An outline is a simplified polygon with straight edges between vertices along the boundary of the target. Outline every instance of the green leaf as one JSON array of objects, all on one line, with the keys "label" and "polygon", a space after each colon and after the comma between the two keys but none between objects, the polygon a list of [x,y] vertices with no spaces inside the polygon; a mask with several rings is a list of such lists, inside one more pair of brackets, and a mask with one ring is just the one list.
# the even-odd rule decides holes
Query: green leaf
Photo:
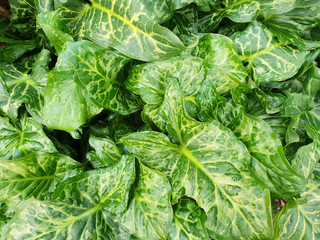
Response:
[{"label": "green leaf", "polygon": [[70,34],[69,30],[66,25],[63,21],[59,19],[58,14],[56,11],[51,11],[53,12],[48,12],[42,13],[37,16],[37,25],[42,28],[46,35],[49,39],[55,48],[57,54],[60,54],[64,48],[66,42],[72,42],[73,38]]},{"label": "green leaf", "polygon": [[71,169],[80,168],[81,164],[66,156],[57,153],[55,154],[31,154],[25,157],[9,161],[0,161],[0,201],[15,206],[21,201],[34,197],[40,200],[48,199],[53,191],[57,183],[63,179],[67,171]]},{"label": "green leaf", "polygon": [[317,164],[320,159],[320,142],[315,141],[315,142],[309,144],[304,146],[300,147],[293,158],[291,162],[292,167],[298,172],[303,175],[304,175],[306,179],[308,179],[313,171]]},{"label": "green leaf", "polygon": [[0,237],[2,233],[2,227],[13,217],[14,213],[14,211],[8,207],[8,205],[4,203],[0,203]]},{"label": "green leaf", "polygon": [[114,141],[108,137],[97,137],[92,134],[90,134],[89,141],[90,146],[95,150],[87,153],[87,158],[94,168],[98,168],[110,166],[115,164],[118,163],[121,158],[121,154],[116,145]]},{"label": "green leaf", "polygon": [[294,117],[298,115],[303,112],[307,111],[311,111],[313,108],[313,102],[311,97],[307,95],[300,93],[292,93],[287,99],[285,103],[285,114],[289,117]]},{"label": "green leaf", "polygon": [[21,34],[27,37],[30,37],[35,31],[36,20],[36,16],[40,13],[47,12],[53,10],[53,4],[54,0],[9,0],[11,14],[12,12],[11,23],[12,23],[14,28],[18,30]]},{"label": "green leaf", "polygon": [[90,239],[118,239],[119,227],[113,220],[112,214],[118,214],[124,211],[127,205],[129,192],[130,188],[134,181],[135,175],[134,158],[126,156],[118,164],[113,167],[89,171],[67,179],[58,185],[51,201],[40,201],[33,199],[27,200],[20,205],[15,216],[5,227],[3,231],[2,239],[63,239],[67,236],[71,239],[83,240]]},{"label": "green leaf", "polygon": [[315,0],[304,0],[295,6],[295,8],[288,12],[283,14],[267,14],[264,16],[265,20],[263,21],[265,25],[269,27],[270,31],[282,42],[286,44],[291,44],[296,46],[302,50],[308,50],[318,48],[320,47],[320,41],[312,41],[305,38],[305,36],[309,35],[312,29],[316,27],[319,24],[320,20],[318,13],[320,10],[320,5],[319,1]]},{"label": "green leaf", "polygon": [[[141,96],[144,101],[150,104],[158,104],[162,102],[164,93],[164,82],[168,75],[178,79],[185,97],[191,96],[195,96],[199,90],[204,79],[208,79],[213,82],[218,92],[222,94],[227,94],[231,90],[238,87],[243,89],[247,89],[246,80],[247,73],[237,53],[236,47],[230,39],[224,36],[216,34],[207,34],[200,39],[195,56],[182,56],[164,61],[139,65],[134,66],[125,82],[127,87],[132,91]],[[191,102],[194,100],[186,98],[186,102]]]},{"label": "green leaf", "polygon": [[0,136],[1,134],[0,143],[0,160],[10,160],[15,159],[26,156],[31,153],[35,152],[39,152],[52,153],[57,151],[52,143],[43,131],[41,125],[31,118],[27,118],[23,119],[14,126],[5,118],[0,118]]},{"label": "green leaf", "polygon": [[215,5],[218,1],[214,0],[171,0],[172,4],[174,10],[178,9],[183,8],[192,3],[195,3],[202,8],[200,9],[204,11],[209,11],[211,5]]},{"label": "green leaf", "polygon": [[119,77],[119,72],[123,71],[124,68],[130,59],[116,51],[103,48],[91,42],[85,41],[78,42],[71,42],[67,43],[65,51],[60,55],[56,65],[56,69],[61,72],[71,70],[67,77],[72,78],[80,86],[85,90],[85,94],[98,106],[124,115],[127,115],[137,111],[142,107],[139,98],[127,90]]},{"label": "green leaf", "polygon": [[74,23],[69,24],[74,25],[73,32],[74,36],[85,37],[92,40],[99,45],[106,47],[112,47],[124,54],[132,58],[144,61],[158,60],[179,55],[180,52],[186,49],[178,37],[169,30],[161,26],[157,23],[157,19],[151,10],[144,5],[148,0],[134,1],[130,0],[120,1],[119,0],[113,1],[109,0],[95,1],[91,0],[91,5],[88,4],[84,6],[78,16],[75,17]]},{"label": "green leaf", "polygon": [[279,81],[283,81],[295,75],[303,63],[308,52],[302,52],[284,44],[284,43],[278,41],[266,27],[259,22],[254,21],[243,31],[235,33],[231,37],[238,49],[239,54],[248,65],[247,67],[253,78],[259,85],[260,82]]},{"label": "green leaf", "polygon": [[[12,62],[14,62],[24,54],[27,52],[32,50],[36,48],[38,46],[37,45],[36,41],[32,40],[21,41],[13,40],[11,41],[9,45],[4,48],[0,48],[0,62],[14,63]],[[4,39],[0,39],[1,41]]]},{"label": "green leaf", "polygon": [[183,92],[186,97],[194,95],[199,89],[203,80],[206,75],[206,69],[202,66],[204,65],[203,60],[197,57],[187,56],[181,56],[179,57],[173,58],[164,61],[137,65],[132,68],[129,76],[126,80],[125,83],[129,90],[130,90],[141,96],[141,97],[146,103],[153,104],[160,104],[164,99],[165,80],[168,74],[178,79]]},{"label": "green leaf", "polygon": [[206,231],[205,224],[206,216],[203,210],[197,206],[194,200],[184,197],[179,200],[178,204],[173,206],[174,214],[173,223],[168,236],[168,240],[178,240],[182,239],[197,240],[208,240],[209,238]]},{"label": "green leaf", "polygon": [[248,90],[248,86],[246,84],[247,71],[243,65],[237,52],[237,48],[230,38],[219,34],[207,34],[201,38],[198,45],[198,49],[197,56],[205,60],[205,64],[207,65],[207,73],[206,77],[212,79],[211,81],[214,83],[219,94],[228,94],[231,90],[239,87],[245,91]]},{"label": "green leaf", "polygon": [[146,165],[164,172],[171,179],[172,191],[172,202],[176,203],[180,197],[185,195],[194,198],[200,207],[204,209],[208,217],[205,225],[210,231],[211,236],[217,239],[234,238],[270,238],[272,234],[272,229],[270,211],[270,198],[268,190],[262,185],[251,177],[248,169],[250,157],[245,146],[235,137],[231,131],[220,125],[217,121],[207,122],[198,122],[189,118],[185,113],[183,100],[181,91],[178,87],[178,83],[169,78],[166,87],[165,98],[159,113],[167,123],[167,129],[176,144],[171,143],[164,134],[156,132],[143,132],[133,133],[120,139],[119,142],[127,146],[131,152],[143,161]]},{"label": "green leaf", "polygon": [[255,177],[266,184],[275,198],[288,199],[297,194],[305,189],[306,182],[305,178],[294,169],[288,162],[283,152],[283,148],[280,140],[266,122],[260,119],[244,114],[240,124],[232,127],[233,131],[241,141],[245,143],[251,155],[251,161],[252,172]]},{"label": "green leaf", "polygon": [[[48,75],[48,66],[51,59],[49,51],[44,49],[36,57],[36,59],[32,66],[24,66],[20,68],[19,65],[4,63],[0,63],[0,85],[0,108],[11,120],[16,120],[19,107],[24,103],[28,111],[37,121],[42,122],[42,112],[44,99],[43,98],[44,89],[47,83]],[[31,74],[28,73],[32,70]]]},{"label": "green leaf", "polygon": [[148,8],[155,16],[157,20],[158,23],[163,23],[170,19],[172,17],[173,13],[172,9],[170,5],[170,1],[164,0],[140,0],[142,4]]},{"label": "green leaf", "polygon": [[122,218],[121,223],[128,232],[140,239],[149,239],[151,240],[166,239],[170,228],[173,216],[170,200],[171,194],[171,187],[169,182],[163,174],[152,170],[140,163],[138,180],[137,184],[133,188],[132,198],[127,209]]},{"label": "green leaf", "polygon": [[60,71],[56,69],[49,73],[48,83],[45,90],[44,97],[45,102],[44,105],[44,115],[43,119],[45,123],[49,128],[63,130],[69,132],[75,130],[87,121],[88,119],[97,114],[103,109],[99,108],[88,99],[86,97],[84,92],[81,87],[74,82],[72,78],[70,80],[69,76],[74,72],[74,70],[68,71]]},{"label": "green leaf", "polygon": [[277,234],[274,236],[284,240],[295,239],[319,239],[320,235],[320,225],[319,220],[320,216],[320,212],[319,208],[320,204],[320,180],[319,176],[314,175],[313,180],[309,182],[306,190],[301,194],[301,198],[295,199],[290,200],[274,219],[276,231],[274,232]]},{"label": "green leaf", "polygon": [[287,12],[294,8],[296,0],[286,0],[282,1],[274,0],[240,0],[225,0],[221,1],[224,7],[219,6],[215,8],[213,13],[208,14],[200,20],[200,28],[202,32],[214,31],[219,25],[222,19],[226,17],[230,19],[235,22],[241,23],[254,21],[258,15],[262,12],[266,12],[266,14],[275,13],[279,13],[279,14]]}]

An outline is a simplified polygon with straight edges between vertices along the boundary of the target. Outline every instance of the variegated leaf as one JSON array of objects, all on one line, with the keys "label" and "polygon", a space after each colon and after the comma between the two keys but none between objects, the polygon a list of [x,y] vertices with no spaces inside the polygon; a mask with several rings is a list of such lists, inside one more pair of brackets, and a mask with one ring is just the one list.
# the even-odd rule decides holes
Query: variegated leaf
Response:
[{"label": "variegated leaf", "polygon": [[275,233],[275,239],[287,240],[296,239],[315,240],[320,238],[320,176],[317,172],[310,181],[308,185],[306,190],[301,194],[301,198],[295,199],[291,199],[279,213],[275,216],[274,221],[276,230]]},{"label": "variegated leaf", "polygon": [[168,240],[179,240],[183,239],[196,240],[208,240],[209,238],[205,226],[206,215],[202,209],[198,207],[195,201],[189,198],[184,197],[178,200],[180,201],[175,205],[173,206],[174,214],[173,223],[168,236]]},{"label": "variegated leaf", "polygon": [[269,27],[270,31],[283,43],[288,44],[292,44],[296,46],[302,50],[308,50],[318,48],[320,47],[320,41],[315,41],[304,39],[304,36],[307,36],[313,28],[320,24],[320,2],[317,0],[304,0],[295,6],[295,8],[288,12],[283,14],[266,14],[265,17],[264,24]]},{"label": "variegated leaf", "polygon": [[138,97],[127,90],[119,76],[125,66],[130,60],[130,59],[116,51],[103,48],[91,42],[85,41],[81,41],[77,42],[70,42],[66,44],[66,49],[59,57],[58,62],[56,65],[56,70],[61,71],[73,71],[67,76],[72,79],[85,90],[85,94],[98,106],[125,115],[127,115],[137,111],[142,107]]},{"label": "variegated leaf", "polygon": [[185,195],[194,198],[200,207],[204,209],[208,217],[205,225],[210,230],[210,235],[216,239],[235,238],[270,238],[272,234],[272,228],[270,212],[270,198],[268,190],[251,176],[249,172],[249,166],[250,156],[245,146],[234,136],[232,132],[221,125],[217,121],[209,122],[198,122],[189,118],[185,113],[182,95],[177,82],[169,78],[166,87],[165,99],[160,109],[159,113],[166,122],[168,131],[176,144],[171,143],[166,135],[156,132],[139,132],[128,135],[118,140],[147,165],[164,172],[171,179],[172,189],[172,202],[176,203],[180,197]]},{"label": "variegated leaf", "polygon": [[86,122],[91,117],[99,113],[102,109],[96,106],[91,100],[87,98],[85,91],[78,85],[74,81],[72,77],[74,73],[74,69],[64,71],[60,71],[56,69],[49,73],[48,83],[45,90],[44,97],[45,102],[44,107],[43,120],[49,128],[62,130],[70,132],[76,129]]},{"label": "variegated leaf", "polygon": [[95,150],[93,151],[88,152],[86,156],[88,160],[92,165],[94,168],[98,168],[110,166],[116,164],[121,158],[121,154],[117,147],[115,143],[111,138],[107,137],[97,137],[92,134],[90,134],[89,141],[90,146]]},{"label": "variegated leaf", "polygon": [[26,118],[15,124],[16,126],[11,125],[9,121],[5,118],[0,118],[0,136],[1,134],[0,143],[0,160],[10,160],[20,158],[26,156],[31,153],[35,152],[39,152],[52,153],[57,151],[52,143],[42,130],[42,126],[31,118]]},{"label": "variegated leaf", "polygon": [[124,211],[127,205],[130,188],[134,181],[135,175],[135,170],[134,157],[128,156],[122,159],[118,164],[113,167],[89,171],[67,179],[58,185],[51,201],[39,201],[35,199],[31,199],[24,202],[20,205],[14,218],[7,224],[3,230],[3,234],[1,239],[42,239],[48,240],[55,239],[85,240],[90,239],[121,239],[118,235],[121,233],[118,225],[114,222],[115,218],[109,216],[112,214],[118,214]]},{"label": "variegated leaf", "polygon": [[74,16],[74,21],[68,24],[74,26],[73,31],[74,35],[81,38],[84,37],[89,38],[99,45],[106,47],[112,47],[132,58],[147,61],[158,60],[179,55],[180,52],[186,49],[178,37],[169,30],[159,25],[155,16],[151,10],[144,5],[148,0],[127,0],[123,1],[117,0],[92,0],[90,5],[88,4],[81,6],[81,11],[78,16]]},{"label": "variegated leaf", "polygon": [[294,8],[297,0],[242,0],[225,0],[222,1],[223,7],[221,6],[216,7],[213,12],[200,19],[200,31],[205,32],[212,31],[216,29],[219,25],[222,19],[226,17],[232,20],[232,21],[241,23],[244,22],[250,22],[254,20],[260,13],[266,12],[266,14],[275,13],[279,13],[279,14],[287,12]]},{"label": "variegated leaf", "polygon": [[42,200],[48,199],[52,193],[57,183],[63,179],[67,171],[73,169],[80,168],[81,164],[66,156],[58,153],[54,154],[37,154],[35,153],[22,158],[9,161],[0,161],[0,201],[15,207],[22,201],[33,197]]},{"label": "variegated leaf", "polygon": [[289,46],[288,46],[274,38],[272,34],[264,25],[257,21],[253,21],[244,31],[235,33],[231,37],[238,49],[239,53],[243,59],[244,63],[248,64],[247,67],[253,78],[258,84],[261,82],[278,81],[282,81],[294,76],[302,65],[308,52],[302,52]]},{"label": "variegated leaf", "polygon": [[138,180],[137,185],[133,187],[133,195],[128,207],[122,218],[121,223],[126,230],[127,231],[135,236],[139,239],[149,239],[151,240],[166,239],[172,222],[172,210],[170,201],[171,193],[171,187],[169,181],[162,173],[152,170],[140,163]]},{"label": "variegated leaf", "polygon": [[[4,63],[0,63],[0,85],[2,85],[0,88],[0,109],[11,119],[15,120],[17,116],[19,107],[24,103],[28,111],[37,121],[41,122],[43,115],[42,111],[44,102],[43,95],[45,87],[47,83],[48,75],[48,66],[51,59],[49,51],[44,49],[36,57],[36,59],[32,66],[25,66],[21,67],[14,64]],[[32,70],[31,74],[28,73]]]},{"label": "variegated leaf", "polygon": [[46,35],[49,39],[55,48],[57,54],[60,54],[63,49],[65,46],[66,42],[72,42],[74,38],[70,35],[69,30],[64,22],[60,19],[59,20],[58,13],[55,11],[51,11],[53,12],[48,12],[42,13],[37,16],[37,25],[42,28]]}]

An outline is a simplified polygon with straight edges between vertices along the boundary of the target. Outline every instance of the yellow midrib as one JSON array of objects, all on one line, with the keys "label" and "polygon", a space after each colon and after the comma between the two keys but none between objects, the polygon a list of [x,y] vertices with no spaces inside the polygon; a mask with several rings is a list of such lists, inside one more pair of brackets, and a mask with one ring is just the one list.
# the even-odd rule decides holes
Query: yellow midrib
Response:
[{"label": "yellow midrib", "polygon": [[[211,175],[193,155],[185,146],[184,144],[180,144],[179,147],[180,153],[184,155],[189,160],[207,176],[219,191],[221,191],[226,198],[231,202],[234,207],[235,211],[237,211],[244,219],[248,219],[247,218],[239,208],[237,203],[233,201],[233,199],[229,197],[225,191],[219,185],[215,183],[215,180]],[[247,224],[254,233],[258,236],[260,236],[250,224]]]}]

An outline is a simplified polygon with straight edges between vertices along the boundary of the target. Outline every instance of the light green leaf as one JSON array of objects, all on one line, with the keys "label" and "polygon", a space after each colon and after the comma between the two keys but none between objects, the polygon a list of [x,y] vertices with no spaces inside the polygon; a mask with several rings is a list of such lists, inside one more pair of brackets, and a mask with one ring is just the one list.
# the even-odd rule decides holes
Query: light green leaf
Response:
[{"label": "light green leaf", "polygon": [[204,65],[203,60],[197,57],[189,56],[181,56],[179,57],[173,58],[164,61],[137,65],[132,68],[129,76],[126,80],[125,83],[129,90],[130,90],[141,96],[141,97],[146,103],[153,104],[159,104],[163,101],[165,90],[165,80],[168,75],[177,78],[179,82],[183,92],[186,97],[194,95],[200,88],[202,82],[206,75],[206,69],[202,66]]},{"label": "light green leaf", "polygon": [[66,77],[72,79],[85,90],[85,94],[98,106],[125,115],[127,115],[137,111],[142,107],[138,97],[126,89],[121,79],[119,79],[119,72],[123,71],[124,66],[131,60],[115,50],[108,50],[88,41],[80,41],[78,42],[70,42],[66,44],[66,49],[59,56],[56,66],[57,71],[71,71]]},{"label": "light green leaf", "polygon": [[56,153],[57,154],[32,154],[25,157],[9,161],[0,161],[0,201],[11,205],[12,206],[16,207],[19,202],[34,197],[41,200],[48,199],[53,191],[57,183],[63,179],[67,171],[71,169],[80,168],[81,164],[64,155]]},{"label": "light green leaf", "polygon": [[285,114],[289,117],[294,117],[298,115],[303,112],[307,111],[311,111],[313,108],[313,102],[311,97],[305,94],[301,93],[291,93],[285,102]]},{"label": "light green leaf", "polygon": [[133,195],[128,207],[122,218],[121,223],[127,231],[140,239],[149,239],[151,240],[166,239],[172,222],[173,215],[170,201],[171,193],[171,187],[169,182],[163,174],[152,170],[140,163],[138,180],[137,184],[133,188]]},{"label": "light green leaf", "polygon": [[309,40],[304,37],[310,35],[311,30],[317,26],[320,22],[320,17],[319,13],[320,9],[320,2],[317,0],[303,0],[290,11],[286,13],[278,14],[267,14],[264,16],[265,20],[263,21],[265,25],[269,27],[270,31],[282,42],[286,44],[292,44],[296,46],[302,50],[308,50],[318,48],[320,47],[320,41],[315,41]]},{"label": "light green leaf", "polygon": [[258,88],[254,89],[255,98],[261,103],[261,105],[264,107],[267,114],[273,114],[278,113],[281,111],[282,111],[285,100],[286,102],[286,98],[283,94],[277,93],[271,93],[273,92],[267,93],[263,91]]},{"label": "light green leaf", "polygon": [[288,162],[283,152],[283,148],[280,140],[266,122],[258,118],[245,114],[244,114],[239,125],[231,127],[233,131],[241,141],[245,143],[251,155],[252,160],[251,165],[253,169],[253,175],[258,179],[259,179],[266,184],[275,198],[288,199],[292,197],[305,189],[306,181],[303,175],[297,172]]},{"label": "light green leaf", "polygon": [[171,6],[170,1],[164,0],[140,0],[142,4],[148,8],[155,16],[157,20],[158,23],[163,23],[170,19],[172,17],[173,13]]},{"label": "light green leaf", "polygon": [[314,174],[312,182],[312,179],[309,183],[306,190],[301,194],[301,198],[295,199],[290,200],[281,211],[275,217],[274,221],[276,230],[275,233],[275,238],[283,240],[298,239],[303,239],[307,240],[312,239],[320,239],[320,208],[319,210],[320,202],[320,177]]},{"label": "light green leaf", "polygon": [[214,83],[219,94],[225,94],[229,93],[233,89],[238,88],[242,88],[244,91],[249,89],[246,83],[247,71],[243,65],[237,52],[237,48],[230,38],[219,34],[207,34],[201,38],[198,45],[198,49],[197,56],[203,59],[207,65],[207,73],[206,78],[209,78]]},{"label": "light green leaf", "polygon": [[294,169],[301,174],[305,176],[306,179],[308,179],[316,166],[316,165],[320,159],[320,142],[314,141],[314,142],[304,146],[300,147],[296,153],[291,161],[291,164]]},{"label": "light green leaf", "polygon": [[31,118],[26,118],[15,124],[16,126],[11,125],[9,121],[5,118],[0,118],[0,136],[1,134],[0,143],[0,160],[10,160],[15,159],[26,156],[33,152],[41,152],[50,153],[57,152],[53,144],[45,134],[42,129],[41,125]]},{"label": "light green leaf", "polygon": [[119,228],[110,214],[119,214],[125,210],[128,200],[130,188],[134,181],[135,173],[134,158],[126,156],[118,164],[113,167],[89,171],[68,179],[58,185],[51,201],[40,201],[33,199],[27,200],[20,205],[14,218],[7,224],[3,230],[3,234],[1,239],[42,239],[46,240],[67,238],[71,240],[104,239],[122,239],[115,236],[119,234]]},{"label": "light green leaf", "polygon": [[201,6],[201,10],[205,11],[209,11],[211,5],[214,5],[219,1],[215,0],[171,0],[172,4],[174,10],[178,9],[183,8],[192,3],[196,3],[200,8]]},{"label": "light green leaf", "polygon": [[75,130],[87,121],[91,117],[99,113],[102,109],[98,107],[87,98],[85,93],[81,87],[75,83],[73,79],[69,77],[74,73],[74,69],[67,71],[60,71],[56,69],[49,73],[48,83],[45,90],[44,97],[44,114],[43,120],[48,127],[49,128],[62,130],[70,132]]},{"label": "light green leaf", "polygon": [[193,56],[182,56],[159,62],[145,64],[134,66],[125,82],[126,86],[132,91],[141,96],[144,101],[150,104],[158,104],[162,102],[164,93],[164,80],[169,76],[177,78],[179,82],[187,102],[194,102],[194,97],[200,89],[202,83],[204,79],[208,79],[212,81],[217,90],[221,94],[227,94],[233,89],[238,87],[246,90],[249,87],[245,84],[247,73],[237,53],[236,47],[230,39],[224,36],[217,34],[208,34],[200,39],[197,50]]},{"label": "light green leaf", "polygon": [[94,168],[98,168],[110,166],[116,164],[121,158],[121,154],[117,147],[115,143],[111,138],[107,137],[101,138],[103,137],[97,137],[92,134],[90,134],[89,141],[90,146],[95,150],[87,153],[87,158]]},{"label": "light green leaf", "polygon": [[238,49],[239,54],[248,65],[247,67],[253,78],[259,85],[260,82],[279,81],[283,81],[295,75],[303,63],[308,52],[302,52],[284,44],[284,43],[278,41],[266,27],[259,22],[254,21],[243,31],[235,33],[231,37]]},{"label": "light green leaf", "polygon": [[[42,116],[43,104],[44,100],[43,97],[44,89],[47,83],[48,75],[48,66],[51,59],[49,51],[44,49],[36,57],[36,59],[32,66],[20,67],[14,64],[4,63],[0,63],[0,85],[2,85],[0,88],[0,108],[10,119],[15,120],[17,116],[19,107],[24,103],[28,111],[37,121],[42,122]],[[32,70],[31,74],[28,73]]]},{"label": "light green leaf", "polygon": [[184,198],[179,199],[179,203],[173,206],[174,214],[173,223],[168,236],[168,240],[179,240],[183,239],[196,240],[208,240],[209,238],[206,231],[205,224],[206,217],[204,211],[198,207],[195,201],[189,198],[184,197]]},{"label": "light green leaf", "polygon": [[222,1],[223,7],[217,6],[214,10],[214,12],[207,15],[200,20],[200,31],[204,32],[213,31],[218,27],[222,19],[226,17],[230,19],[235,22],[241,23],[248,22],[252,22],[262,12],[266,12],[266,14],[275,13],[279,13],[279,14],[287,12],[294,8],[297,0],[281,0],[283,1],[275,0],[226,0]]},{"label": "light green leaf", "polygon": [[73,32],[75,36],[89,38],[99,45],[106,47],[112,47],[124,54],[132,58],[144,61],[150,61],[173,57],[179,55],[180,52],[186,49],[178,37],[169,30],[159,25],[155,16],[152,11],[143,4],[148,0],[139,0],[135,1],[131,0],[120,1],[102,0],[100,1],[92,0],[91,5],[87,4],[83,6],[79,15],[74,18],[74,22],[69,24],[74,25]]},{"label": "light green leaf", "polygon": [[42,28],[46,35],[49,39],[55,48],[57,54],[60,54],[64,47],[67,41],[68,42],[72,42],[74,38],[70,35],[69,30],[66,25],[63,21],[59,19],[58,14],[56,11],[51,11],[53,12],[48,12],[42,13],[37,16],[37,25]]},{"label": "light green leaf", "polygon": [[251,176],[248,169],[250,157],[245,146],[234,136],[232,132],[215,121],[211,122],[198,122],[189,118],[185,113],[182,95],[177,82],[169,78],[166,87],[165,98],[159,112],[167,122],[167,129],[176,145],[172,143],[164,134],[156,132],[139,132],[128,135],[118,140],[147,165],[164,172],[171,179],[172,191],[172,202],[176,203],[181,196],[188,196],[194,198],[207,215],[206,227],[210,230],[210,235],[216,239],[249,238],[270,238],[272,234],[272,229],[270,211],[270,198],[268,190]]}]

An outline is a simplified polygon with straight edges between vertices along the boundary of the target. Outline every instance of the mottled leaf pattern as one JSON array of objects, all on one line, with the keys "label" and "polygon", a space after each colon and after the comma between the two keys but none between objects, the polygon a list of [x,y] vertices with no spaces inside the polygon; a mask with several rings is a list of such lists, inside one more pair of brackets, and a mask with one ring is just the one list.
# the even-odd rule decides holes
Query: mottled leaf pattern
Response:
[{"label": "mottled leaf pattern", "polygon": [[127,231],[140,239],[151,239],[149,240],[165,239],[171,226],[172,218],[172,210],[170,202],[171,192],[171,187],[169,182],[166,177],[162,174],[153,170],[152,170],[140,163],[138,180],[137,185],[133,187],[133,195],[128,207],[122,218],[121,224],[124,226]]},{"label": "mottled leaf pattern", "polygon": [[75,20],[74,35],[89,38],[99,45],[106,47],[112,47],[132,58],[147,61],[158,60],[178,55],[182,51],[186,49],[178,37],[169,30],[159,25],[153,13],[142,3],[148,0],[138,1],[128,0],[123,1],[99,0],[92,0],[90,5],[88,4],[81,12],[79,16]]},{"label": "mottled leaf pattern", "polygon": [[312,180],[308,184],[306,191],[301,194],[301,198],[295,200],[293,199],[289,201],[281,212],[279,212],[275,219],[276,235],[279,239],[283,240],[296,239],[308,239],[314,240],[319,239],[320,235],[320,221],[319,223],[320,215],[320,179],[319,175],[314,175]]},{"label": "mottled leaf pattern", "polygon": [[89,142],[90,146],[95,150],[87,153],[87,158],[94,168],[98,168],[110,166],[116,164],[121,158],[121,154],[117,147],[115,143],[111,138],[107,137],[101,138],[103,137],[97,137],[92,134],[91,134],[89,138]]},{"label": "mottled leaf pattern", "polygon": [[287,12],[294,8],[296,0],[241,0],[225,0],[221,1],[224,7],[219,6],[211,13],[200,19],[200,30],[204,32],[208,31],[212,31],[216,29],[219,25],[222,19],[226,17],[230,19],[235,22],[250,22],[254,20],[262,12],[266,12],[266,14],[275,13],[282,13]]},{"label": "mottled leaf pattern", "polygon": [[66,156],[57,153],[55,154],[32,154],[25,157],[9,161],[0,161],[0,201],[11,205],[12,206],[16,207],[19,202],[33,197],[42,200],[48,199],[50,195],[53,191],[57,183],[62,180],[68,170],[81,167],[81,164]]},{"label": "mottled leaf pattern", "polygon": [[259,179],[267,185],[274,197],[278,197],[282,199],[287,199],[297,194],[305,189],[306,181],[304,177],[294,169],[292,167],[288,162],[284,155],[282,145],[280,141],[269,125],[264,121],[260,119],[244,114],[240,124],[232,129],[239,139],[245,143],[251,155],[252,161],[251,165],[254,171],[253,173],[255,177]]},{"label": "mottled leaf pattern", "polygon": [[308,35],[313,28],[319,24],[320,20],[320,2],[316,0],[306,0],[298,2],[300,4],[296,4],[295,8],[288,12],[280,14],[275,14],[273,15],[269,14],[265,16],[264,22],[269,28],[272,33],[282,42],[286,44],[292,44],[296,46],[302,50],[308,50],[318,48],[320,47],[320,40],[316,41],[312,41],[304,38],[304,36]]},{"label": "mottled leaf pattern", "polygon": [[[16,119],[18,108],[24,103],[25,103],[27,110],[34,118],[40,122],[42,121],[44,99],[43,95],[45,87],[47,83],[48,75],[48,65],[50,61],[50,52],[47,50],[41,50],[43,51],[36,56],[36,60],[32,66],[33,67],[22,67],[19,70],[15,64],[3,63],[5,62],[0,63],[0,85],[3,85],[0,88],[0,109],[12,119]],[[33,69],[30,75],[29,72]]]},{"label": "mottled leaf pattern", "polygon": [[118,52],[113,50],[107,50],[91,42],[85,41],[80,41],[74,43],[70,42],[66,44],[66,50],[60,55],[56,68],[59,71],[70,71],[68,78],[72,79],[85,90],[84,94],[88,96],[97,106],[105,108],[112,111],[126,115],[134,112],[140,109],[141,105],[138,97],[133,94],[126,89],[121,80],[117,78],[119,72],[123,71],[124,66],[131,60]]},{"label": "mottled leaf pattern", "polygon": [[0,136],[1,134],[0,143],[0,160],[10,160],[15,159],[26,156],[34,152],[39,152],[52,153],[57,151],[53,144],[45,134],[42,129],[41,125],[31,118],[27,118],[23,119],[18,123],[16,127],[11,124],[6,118],[0,118]]},{"label": "mottled leaf pattern", "polygon": [[43,202],[33,199],[24,202],[19,208],[15,217],[3,230],[2,239],[62,239],[66,238],[74,240],[99,239],[114,239],[119,232],[119,228],[109,215],[123,212],[125,210],[128,200],[129,191],[135,177],[133,157],[124,157],[118,164],[113,167],[89,171],[68,179],[58,185],[54,193],[54,200]]},{"label": "mottled leaf pattern", "polygon": [[258,21],[253,21],[244,31],[235,33],[231,37],[238,49],[239,54],[241,55],[249,70],[253,78],[257,83],[264,82],[285,80],[295,75],[303,63],[308,52],[302,52],[284,44],[276,39],[269,30]]},{"label": "mottled leaf pattern", "polygon": [[66,42],[73,41],[73,39],[69,32],[69,30],[63,21],[59,19],[58,14],[59,13],[52,11],[54,12],[48,12],[42,13],[37,16],[37,25],[42,28],[46,35],[49,39],[55,48],[58,55],[59,54],[60,54],[64,47],[66,43]]},{"label": "mottled leaf pattern", "polygon": [[[153,132],[144,132],[134,133],[122,138],[120,142],[124,144],[139,158],[147,165],[153,168],[165,171],[171,179],[173,203],[177,202],[180,197],[186,195],[195,199],[200,207],[204,209],[208,217],[206,225],[213,237],[217,239],[230,238],[268,238],[272,234],[271,219],[267,203],[270,197],[267,190],[255,180],[251,176],[248,169],[249,161],[249,155],[244,145],[235,137],[231,131],[223,127],[216,120],[210,123],[202,122],[202,123],[189,119],[184,112],[182,95],[176,82],[170,80],[166,87],[166,93],[164,101],[161,107],[162,113],[165,117],[168,131],[177,144],[172,144],[164,134]],[[254,224],[250,223],[254,219]]]},{"label": "mottled leaf pattern", "polygon": [[196,202],[189,198],[184,197],[179,200],[178,204],[173,206],[174,214],[173,223],[168,236],[168,240],[179,240],[183,239],[196,240],[208,240],[209,238],[206,231],[205,224],[206,216],[203,210],[197,206]]}]

